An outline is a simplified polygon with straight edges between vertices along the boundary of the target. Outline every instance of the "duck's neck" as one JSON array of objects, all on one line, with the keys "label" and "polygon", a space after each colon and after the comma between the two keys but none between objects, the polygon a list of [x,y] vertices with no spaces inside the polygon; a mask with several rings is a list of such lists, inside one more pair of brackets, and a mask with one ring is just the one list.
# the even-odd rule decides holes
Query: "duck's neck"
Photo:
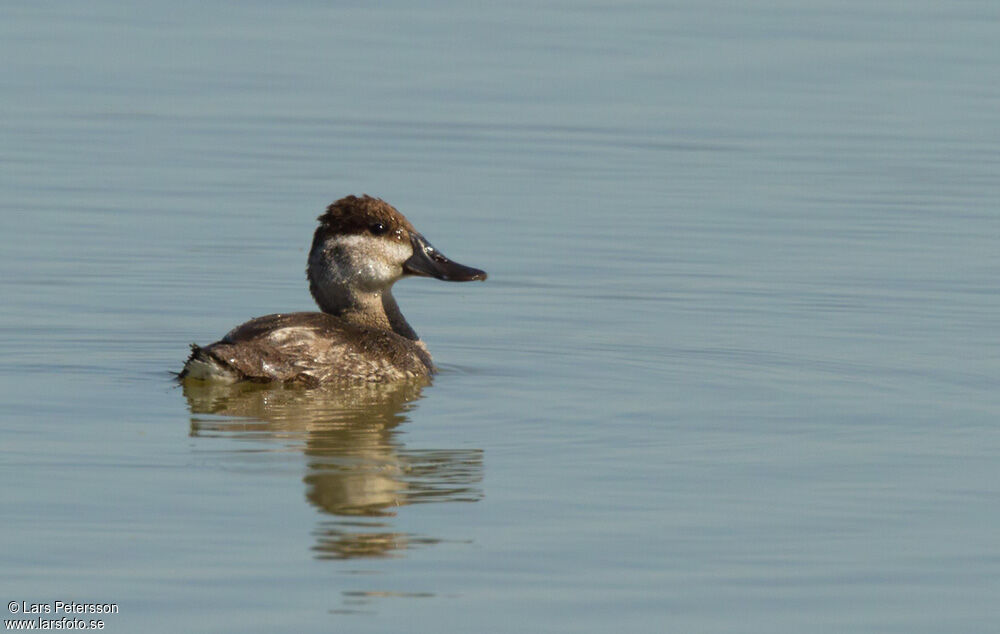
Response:
[{"label": "duck's neck", "polygon": [[405,319],[389,288],[379,292],[363,293],[351,293],[343,289],[334,289],[326,288],[321,291],[313,286],[313,295],[321,311],[334,315],[354,324],[385,330],[390,330],[401,336],[414,341],[419,341],[419,337]]}]

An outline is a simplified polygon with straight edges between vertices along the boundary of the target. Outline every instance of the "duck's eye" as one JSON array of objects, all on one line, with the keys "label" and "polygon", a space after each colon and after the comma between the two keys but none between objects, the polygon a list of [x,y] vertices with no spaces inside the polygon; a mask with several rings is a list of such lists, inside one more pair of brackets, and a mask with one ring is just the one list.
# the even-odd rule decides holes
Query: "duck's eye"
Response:
[{"label": "duck's eye", "polygon": [[369,226],[369,230],[372,235],[379,236],[385,234],[389,229],[382,223],[374,223]]}]

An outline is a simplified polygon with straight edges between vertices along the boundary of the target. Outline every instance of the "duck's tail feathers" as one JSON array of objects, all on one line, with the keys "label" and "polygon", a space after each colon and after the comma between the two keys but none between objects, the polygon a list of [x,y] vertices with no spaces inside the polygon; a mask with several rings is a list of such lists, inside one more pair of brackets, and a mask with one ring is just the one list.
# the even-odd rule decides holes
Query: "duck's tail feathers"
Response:
[{"label": "duck's tail feathers", "polygon": [[238,380],[238,373],[223,360],[214,355],[210,348],[202,347],[192,342],[191,346],[191,353],[178,377],[179,380],[189,379],[207,380],[231,382]]}]

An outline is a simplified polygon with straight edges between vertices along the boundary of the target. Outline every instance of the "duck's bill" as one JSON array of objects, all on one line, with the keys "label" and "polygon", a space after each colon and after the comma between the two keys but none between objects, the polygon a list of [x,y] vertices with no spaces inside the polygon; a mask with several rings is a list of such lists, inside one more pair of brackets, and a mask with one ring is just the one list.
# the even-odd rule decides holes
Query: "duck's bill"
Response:
[{"label": "duck's bill", "polygon": [[487,275],[484,271],[453,262],[438,251],[422,236],[414,232],[411,236],[411,242],[413,249],[413,255],[403,263],[404,272],[413,275],[433,277],[441,280],[462,282],[487,279]]}]

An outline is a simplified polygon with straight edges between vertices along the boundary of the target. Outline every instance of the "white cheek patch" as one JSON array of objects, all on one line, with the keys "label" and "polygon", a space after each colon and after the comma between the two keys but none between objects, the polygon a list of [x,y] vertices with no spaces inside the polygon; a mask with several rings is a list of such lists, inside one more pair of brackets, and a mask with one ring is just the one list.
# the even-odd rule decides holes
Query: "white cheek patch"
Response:
[{"label": "white cheek patch", "polygon": [[327,241],[327,245],[334,247],[333,252],[339,251],[347,256],[346,261],[335,261],[339,276],[345,280],[351,280],[354,284],[382,286],[392,283],[402,275],[402,265],[412,254],[412,248],[409,243],[401,242],[389,237],[380,238],[362,234],[338,236]]}]

